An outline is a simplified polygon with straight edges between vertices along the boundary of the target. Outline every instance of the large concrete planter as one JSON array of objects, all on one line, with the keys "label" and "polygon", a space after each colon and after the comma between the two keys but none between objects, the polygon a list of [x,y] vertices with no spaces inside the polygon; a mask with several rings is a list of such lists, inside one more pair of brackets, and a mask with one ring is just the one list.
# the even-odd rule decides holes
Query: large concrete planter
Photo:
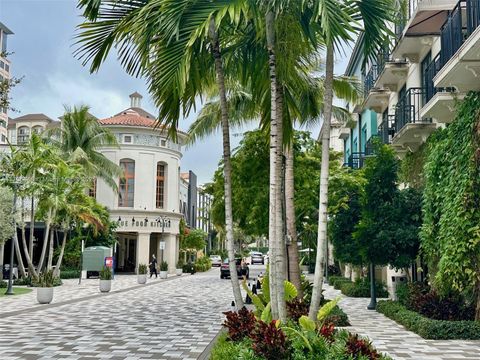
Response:
[{"label": "large concrete planter", "polygon": [[105,292],[103,293],[110,292],[111,288],[111,280],[100,280],[99,282],[99,286],[100,292]]},{"label": "large concrete planter", "polygon": [[48,304],[52,302],[54,289],[53,287],[38,287],[37,290],[37,299],[38,303],[43,304]]},{"label": "large concrete planter", "polygon": [[138,274],[137,276],[137,280],[138,284],[145,284],[147,280],[147,274]]},{"label": "large concrete planter", "polygon": [[183,273],[183,269],[182,268],[178,269],[177,267],[176,271],[176,275],[179,276],[181,276]]},{"label": "large concrete planter", "polygon": [[166,279],[168,274],[168,272],[166,271],[160,271],[160,274],[159,275],[161,279]]}]

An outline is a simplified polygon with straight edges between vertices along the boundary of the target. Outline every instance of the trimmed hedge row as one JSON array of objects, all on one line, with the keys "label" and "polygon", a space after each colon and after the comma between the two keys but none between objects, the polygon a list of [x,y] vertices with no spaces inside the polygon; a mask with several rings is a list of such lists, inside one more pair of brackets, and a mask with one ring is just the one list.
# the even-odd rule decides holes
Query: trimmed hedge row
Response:
[{"label": "trimmed hedge row", "polygon": [[60,273],[60,278],[63,279],[68,279],[79,278],[80,276],[80,270],[61,270]]},{"label": "trimmed hedge row", "polygon": [[[370,283],[369,279],[359,279],[354,282],[344,282],[340,283],[340,289],[343,294],[349,297],[367,297],[367,298],[371,296]],[[377,297],[382,298],[388,298],[388,292],[384,283],[376,280],[375,284]]]},{"label": "trimmed hedge row", "polygon": [[413,311],[409,310],[404,306],[397,302],[389,300],[388,301],[382,300],[377,303],[377,311],[381,313],[405,327],[405,328],[414,332],[426,339],[436,339],[440,340],[457,339],[463,339],[476,340],[480,339],[480,323],[473,321],[453,321],[435,320],[427,318]]}]

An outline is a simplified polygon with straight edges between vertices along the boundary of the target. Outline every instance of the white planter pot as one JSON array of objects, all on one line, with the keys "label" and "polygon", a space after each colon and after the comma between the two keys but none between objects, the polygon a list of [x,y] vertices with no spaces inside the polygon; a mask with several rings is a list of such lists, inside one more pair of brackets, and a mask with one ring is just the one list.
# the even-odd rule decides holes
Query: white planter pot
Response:
[{"label": "white planter pot", "polygon": [[111,280],[100,280],[99,282],[99,286],[100,292],[109,292],[111,289]]},{"label": "white planter pot", "polygon": [[160,275],[159,273],[161,279],[166,279],[167,277],[168,272],[166,271],[160,271]]},{"label": "white planter pot", "polygon": [[37,289],[37,299],[38,303],[43,304],[48,304],[52,302],[53,298],[53,294],[54,288],[52,287],[40,287],[38,288]]},{"label": "white planter pot", "polygon": [[137,277],[137,282],[140,284],[145,284],[147,280],[147,275],[145,274],[138,274]]},{"label": "white planter pot", "polygon": [[181,267],[180,269],[176,269],[176,274],[177,276],[181,276],[183,274],[183,270]]}]

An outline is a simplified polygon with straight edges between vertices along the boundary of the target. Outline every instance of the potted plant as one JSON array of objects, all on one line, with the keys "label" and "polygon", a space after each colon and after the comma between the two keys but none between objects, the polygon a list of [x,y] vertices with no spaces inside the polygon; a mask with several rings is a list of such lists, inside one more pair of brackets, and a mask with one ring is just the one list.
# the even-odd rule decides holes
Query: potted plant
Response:
[{"label": "potted plant", "polygon": [[53,271],[51,270],[39,274],[38,278],[35,284],[37,288],[37,299],[38,303],[43,304],[48,304],[52,302],[53,298],[53,293],[54,289],[53,288],[55,279],[53,275]]},{"label": "potted plant", "polygon": [[163,279],[167,278],[168,270],[168,263],[166,261],[162,261],[160,265],[160,278]]},{"label": "potted plant", "polygon": [[147,280],[147,269],[148,269],[146,264],[139,264],[138,269],[137,282],[140,284],[145,284]]},{"label": "potted plant", "polygon": [[112,272],[110,268],[111,267],[108,267],[104,266],[102,270],[99,273],[99,277],[100,279],[99,284],[99,288],[101,292],[109,292],[111,289]]},{"label": "potted plant", "polygon": [[176,274],[177,276],[181,276],[183,273],[184,261],[181,259],[179,259],[176,265]]}]

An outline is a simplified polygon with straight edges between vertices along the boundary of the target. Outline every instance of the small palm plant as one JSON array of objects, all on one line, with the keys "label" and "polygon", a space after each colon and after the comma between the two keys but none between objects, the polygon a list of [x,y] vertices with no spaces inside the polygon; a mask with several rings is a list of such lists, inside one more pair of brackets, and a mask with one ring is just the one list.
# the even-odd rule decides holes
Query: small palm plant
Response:
[{"label": "small palm plant", "polygon": [[48,270],[50,271],[46,271],[39,274],[37,281],[35,284],[38,287],[46,288],[53,287],[54,285],[55,278],[52,270]]},{"label": "small palm plant", "polygon": [[100,280],[111,280],[112,278],[112,272],[110,267],[105,266],[101,269],[103,270],[100,270],[99,275]]},{"label": "small palm plant", "polygon": [[138,270],[138,274],[143,275],[143,274],[147,274],[147,269],[148,269],[146,264],[139,264]]},{"label": "small palm plant", "polygon": [[160,271],[168,271],[168,263],[166,261],[162,261],[160,265]]}]

